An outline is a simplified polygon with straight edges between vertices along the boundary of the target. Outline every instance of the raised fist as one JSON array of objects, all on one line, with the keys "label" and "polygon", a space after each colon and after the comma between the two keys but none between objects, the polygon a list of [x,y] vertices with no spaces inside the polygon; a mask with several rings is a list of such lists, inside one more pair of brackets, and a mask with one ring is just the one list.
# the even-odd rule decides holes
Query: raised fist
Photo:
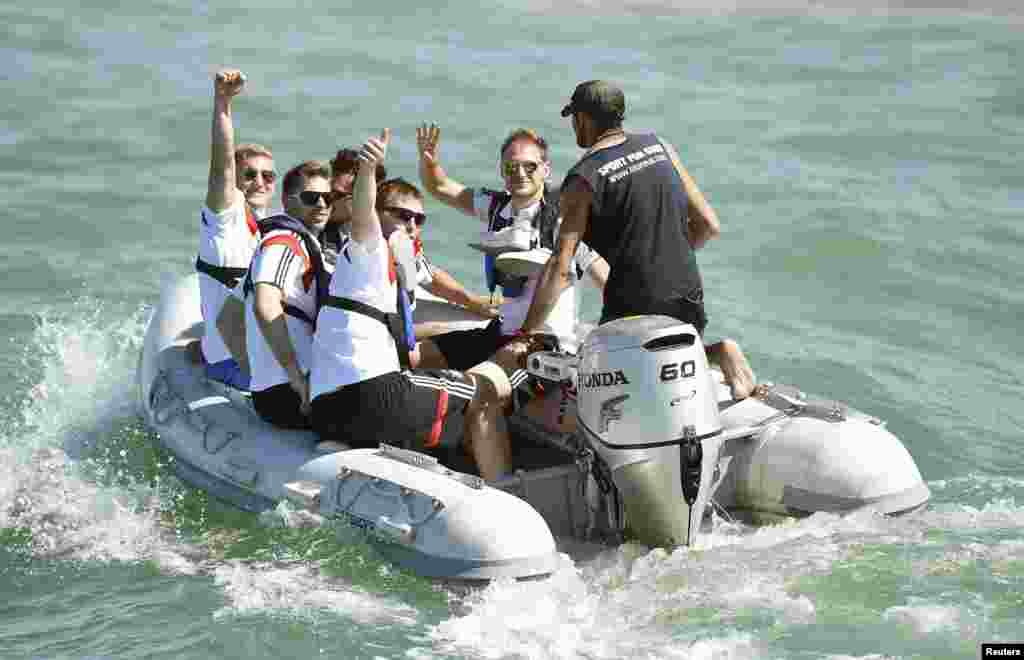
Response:
[{"label": "raised fist", "polygon": [[241,92],[244,86],[246,79],[244,75],[240,70],[234,69],[221,69],[216,74],[214,80],[215,91],[218,96],[232,97]]}]

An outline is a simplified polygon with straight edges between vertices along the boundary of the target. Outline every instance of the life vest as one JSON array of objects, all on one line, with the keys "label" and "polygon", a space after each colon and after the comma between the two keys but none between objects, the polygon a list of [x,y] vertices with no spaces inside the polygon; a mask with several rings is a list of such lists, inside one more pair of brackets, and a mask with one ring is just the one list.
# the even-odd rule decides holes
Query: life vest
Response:
[{"label": "life vest", "polygon": [[[410,289],[404,268],[396,267],[396,259],[390,243],[388,243],[389,259],[389,277],[396,285],[396,313],[385,312],[373,306],[351,298],[334,296],[328,293],[318,299],[318,311],[323,305],[367,316],[383,324],[387,329],[394,340],[400,364],[403,370],[411,368],[410,354],[416,345],[412,314],[412,304],[415,281]],[[342,241],[342,252],[351,240],[347,235]]]},{"label": "life vest", "polygon": [[[309,256],[309,263],[316,289],[316,311],[320,309],[322,302],[328,294],[330,277],[325,268],[319,243],[315,237],[303,223],[285,214],[280,214],[263,219],[259,224],[259,232],[264,236],[275,230],[286,230],[299,235]],[[285,303],[284,308],[285,313],[301,320],[315,327],[315,315],[312,319],[302,310],[292,305]],[[243,294],[246,298],[254,289],[250,268],[246,270],[243,288]]]},{"label": "life vest", "polygon": [[[203,261],[201,257],[197,256],[195,267],[197,271],[209,276],[229,289],[234,289],[242,278],[247,276],[248,267],[231,267],[216,265]],[[252,235],[259,235],[259,222],[252,207],[247,202],[245,206],[246,222]],[[201,222],[207,222],[201,213]]]},{"label": "life vest", "polygon": [[[532,242],[530,248],[544,247],[551,250],[555,249],[560,213],[559,189],[552,189],[545,186],[544,193],[540,201],[540,209],[531,222],[537,235]],[[501,286],[503,296],[511,298],[519,297],[522,293],[528,278],[524,276],[513,276],[502,272],[495,267],[495,257],[491,255],[484,255],[484,272],[489,291],[493,294],[497,287]],[[497,231],[511,225],[513,218],[502,218],[499,213],[511,202],[512,196],[508,191],[497,191],[484,188],[482,192],[490,197],[488,212],[488,231]]]}]

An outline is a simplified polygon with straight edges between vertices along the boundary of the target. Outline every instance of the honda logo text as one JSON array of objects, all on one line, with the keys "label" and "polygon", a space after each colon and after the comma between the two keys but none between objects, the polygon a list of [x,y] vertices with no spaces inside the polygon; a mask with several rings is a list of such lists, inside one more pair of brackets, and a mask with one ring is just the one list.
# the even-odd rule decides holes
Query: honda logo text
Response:
[{"label": "honda logo text", "polygon": [[579,388],[592,388],[608,387],[618,385],[629,384],[630,382],[621,370],[617,370],[613,372],[598,372],[579,375]]}]

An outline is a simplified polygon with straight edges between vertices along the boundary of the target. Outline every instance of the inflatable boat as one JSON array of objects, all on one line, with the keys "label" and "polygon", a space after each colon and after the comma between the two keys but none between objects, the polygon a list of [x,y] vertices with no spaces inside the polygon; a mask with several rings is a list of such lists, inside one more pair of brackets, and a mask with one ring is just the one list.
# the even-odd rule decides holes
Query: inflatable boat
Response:
[{"label": "inflatable boat", "polygon": [[[882,421],[839,402],[810,396],[795,387],[768,384],[754,397],[734,403],[719,371],[709,367],[700,338],[692,327],[662,316],[633,317],[598,326],[585,337],[577,353],[538,352],[528,357],[528,371],[541,383],[574,389],[578,407],[576,433],[554,433],[520,413],[509,416],[516,470],[500,480],[488,483],[473,473],[472,464],[443,465],[429,455],[401,449],[402,438],[376,438],[379,447],[318,454],[314,433],[274,428],[257,416],[247,394],[207,379],[201,366],[189,362],[186,346],[202,334],[198,279],[193,275],[166,281],[148,325],[138,367],[138,394],[141,414],[174,458],[175,471],[185,481],[248,511],[264,511],[284,502],[308,510],[318,522],[362,527],[386,558],[425,577],[470,580],[537,577],[551,573],[559,563],[557,539],[620,542],[626,537],[651,546],[692,545],[714,511],[757,522],[824,511],[841,513],[867,507],[891,516],[923,506],[931,496],[911,455]],[[485,322],[465,310],[420,294],[416,319],[450,323],[465,327]]]}]

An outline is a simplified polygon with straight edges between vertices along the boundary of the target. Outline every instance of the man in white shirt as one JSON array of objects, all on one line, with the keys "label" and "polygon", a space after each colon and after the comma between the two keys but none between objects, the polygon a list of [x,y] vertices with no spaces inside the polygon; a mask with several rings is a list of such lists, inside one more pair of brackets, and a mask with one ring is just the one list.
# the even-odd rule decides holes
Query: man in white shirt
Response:
[{"label": "man in white shirt", "polygon": [[[400,230],[406,233],[412,241],[416,275],[416,284],[432,294],[456,304],[461,305],[483,317],[497,317],[497,310],[486,297],[472,294],[448,272],[431,262],[424,253],[422,241],[422,230],[428,218],[422,207],[423,196],[418,188],[401,177],[395,177],[378,184],[376,205],[385,236],[390,236],[393,231]],[[406,209],[407,201],[415,204],[419,211]]]},{"label": "man in white shirt", "polygon": [[264,146],[253,144],[235,145],[231,108],[233,98],[242,91],[245,81],[243,74],[235,69],[223,69],[215,75],[210,167],[207,196],[201,213],[200,236],[196,267],[199,272],[200,297],[205,328],[201,343],[189,347],[193,361],[205,363],[208,377],[242,389],[248,389],[247,376],[231,355],[216,325],[217,318],[230,292],[245,274],[259,239],[257,220],[266,215],[271,202],[277,177],[271,152]]},{"label": "man in white shirt", "polygon": [[[359,163],[357,150],[350,148],[340,148],[331,162],[331,188],[335,195],[335,200],[327,226],[320,237],[326,260],[332,267],[344,239],[349,233],[352,209],[352,191]],[[376,171],[378,183],[386,179],[386,170],[382,164]]]},{"label": "man in white shirt", "polygon": [[[539,247],[553,250],[560,220],[557,195],[547,189],[546,182],[551,173],[546,140],[530,129],[520,129],[511,133],[501,145],[499,170],[503,180],[504,192],[469,188],[449,176],[440,164],[438,149],[441,131],[435,124],[417,129],[420,176],[426,190],[441,202],[481,221],[491,234],[523,224],[529,232],[527,249]],[[493,257],[484,258],[486,276],[492,291],[499,285],[502,289],[503,299],[499,318],[484,328],[452,332],[435,336],[421,342],[419,349],[422,366],[465,369],[490,358],[516,336],[526,316],[538,277],[509,277],[496,272]],[[574,350],[576,346],[577,298],[574,284],[587,274],[597,288],[603,288],[608,270],[605,260],[581,244],[575,256],[571,283],[562,290],[555,310],[548,318],[543,332],[556,336],[563,348]],[[510,370],[514,369],[514,360],[505,360],[499,352],[496,359]]]},{"label": "man in white shirt", "polygon": [[[510,441],[501,420],[500,395],[510,387],[502,369],[492,362],[469,373],[445,370],[400,370],[399,350],[407,350],[406,342],[397,342],[389,321],[399,310],[399,287],[405,284],[394,265],[389,244],[409,240],[399,232],[392,232],[390,240],[384,236],[377,207],[376,166],[384,161],[391,132],[386,128],[379,138],[369,138],[360,152],[360,168],[355,182],[350,239],[339,253],[329,292],[322,304],[313,341],[313,366],[310,382],[314,425],[323,445],[336,442],[354,446],[376,446],[382,441],[444,457],[460,449],[470,453],[484,479],[495,479],[510,469]],[[401,209],[422,214],[422,203],[413,197],[405,199]]]},{"label": "man in white shirt", "polygon": [[330,189],[328,164],[320,161],[307,161],[291,169],[282,180],[284,213],[262,220],[262,238],[253,258],[244,286],[246,348],[251,378],[252,399],[257,412],[268,422],[284,428],[312,428],[309,418],[309,391],[308,376],[312,362],[311,356],[314,320],[317,314],[318,297],[327,289],[327,278],[318,237],[327,223],[334,197]]}]

